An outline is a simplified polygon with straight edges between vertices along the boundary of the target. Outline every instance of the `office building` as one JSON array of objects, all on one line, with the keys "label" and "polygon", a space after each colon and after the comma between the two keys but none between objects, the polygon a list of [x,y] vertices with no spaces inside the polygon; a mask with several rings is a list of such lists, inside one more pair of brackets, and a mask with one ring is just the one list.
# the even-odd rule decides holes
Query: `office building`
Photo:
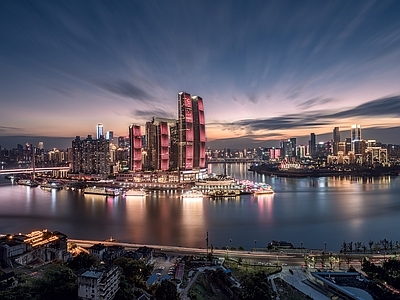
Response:
[{"label": "office building", "polygon": [[106,134],[106,139],[110,141],[110,143],[114,143],[113,131],[107,131]]},{"label": "office building", "polygon": [[353,124],[351,127],[351,137],[350,135],[351,141],[351,151],[355,154],[361,154],[361,144],[360,146],[361,138],[361,126],[358,124]]},{"label": "office building", "polygon": [[98,122],[96,129],[97,129],[96,134],[97,139],[100,139],[102,136],[104,139],[103,124],[99,123]]},{"label": "office building", "polygon": [[309,153],[312,158],[316,153],[316,137],[315,133],[311,133],[310,137],[309,146],[309,152],[311,153]]},{"label": "office building", "polygon": [[339,127],[334,127],[333,132],[333,155],[338,155],[339,148],[340,136],[340,132]]}]

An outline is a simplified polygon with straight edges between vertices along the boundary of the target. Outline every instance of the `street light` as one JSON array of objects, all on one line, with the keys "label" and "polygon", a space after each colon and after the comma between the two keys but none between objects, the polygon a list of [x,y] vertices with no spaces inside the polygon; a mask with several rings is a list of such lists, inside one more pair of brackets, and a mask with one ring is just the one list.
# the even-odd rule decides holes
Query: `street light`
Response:
[{"label": "street light", "polygon": [[324,255],[326,252],[327,243],[325,242],[324,242]]},{"label": "street light", "polygon": [[254,252],[256,252],[256,246],[257,240],[254,240],[255,248],[254,247]]},{"label": "street light", "polygon": [[301,245],[300,250],[302,254],[303,245],[303,242],[301,240],[300,245]]}]

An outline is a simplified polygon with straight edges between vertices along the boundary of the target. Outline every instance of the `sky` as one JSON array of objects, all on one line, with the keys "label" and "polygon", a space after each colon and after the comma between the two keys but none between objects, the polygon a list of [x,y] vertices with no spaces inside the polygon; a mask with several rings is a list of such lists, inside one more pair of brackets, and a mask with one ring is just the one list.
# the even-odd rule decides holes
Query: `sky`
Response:
[{"label": "sky", "polygon": [[331,139],[333,127],[340,127],[342,140],[348,136],[351,124],[361,124],[363,138],[400,145],[400,1],[343,1],[270,1],[264,0],[242,1],[175,0],[171,1],[134,0],[102,1],[26,1],[2,0],[0,4],[0,146],[12,148],[17,144],[45,142],[45,147],[67,148],[75,136],[95,135],[97,123],[103,123],[105,131],[113,131],[115,136],[127,136],[130,123],[143,125],[153,117],[177,118],[177,94],[182,91],[203,97],[205,109],[207,145],[212,148],[243,148],[261,146],[277,146],[279,140],[296,137],[299,144],[306,144],[312,131],[320,142]]}]

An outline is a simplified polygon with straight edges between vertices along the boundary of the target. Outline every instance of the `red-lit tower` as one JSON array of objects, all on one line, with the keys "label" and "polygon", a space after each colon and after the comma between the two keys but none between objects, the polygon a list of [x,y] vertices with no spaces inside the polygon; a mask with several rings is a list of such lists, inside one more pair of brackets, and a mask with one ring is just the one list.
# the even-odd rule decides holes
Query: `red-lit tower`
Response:
[{"label": "red-lit tower", "polygon": [[202,97],[197,96],[192,97],[193,119],[194,140],[193,144],[194,152],[194,157],[193,168],[205,168],[206,160],[206,148],[205,144],[206,140],[205,129],[204,107]]},{"label": "red-lit tower", "polygon": [[181,92],[178,95],[178,134],[179,138],[178,151],[178,168],[181,170],[193,170],[193,159],[194,153],[193,144],[194,140],[193,127],[193,120],[192,99],[189,93]]},{"label": "red-lit tower", "polygon": [[130,125],[129,127],[130,149],[130,169],[133,171],[141,171],[142,169],[142,140],[141,129],[139,125]]}]

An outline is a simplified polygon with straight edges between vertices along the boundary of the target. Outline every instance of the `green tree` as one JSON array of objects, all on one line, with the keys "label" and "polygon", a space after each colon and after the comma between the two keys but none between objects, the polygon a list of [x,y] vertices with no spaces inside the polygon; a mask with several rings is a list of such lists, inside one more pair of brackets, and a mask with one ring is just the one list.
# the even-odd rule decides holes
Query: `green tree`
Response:
[{"label": "green tree", "polygon": [[116,294],[114,300],[131,300],[136,299],[136,298],[133,292],[132,286],[131,286],[123,275],[122,274],[120,278],[119,289]]},{"label": "green tree", "polygon": [[179,298],[179,294],[178,294],[176,285],[172,282],[168,280],[163,280],[160,285],[157,289],[155,293],[155,297],[159,300],[178,300]]},{"label": "green tree", "polygon": [[91,255],[87,253],[83,252],[80,253],[80,254],[73,258],[73,259],[68,265],[69,268],[76,271],[82,269],[87,269],[95,265],[96,261],[96,259]]}]

